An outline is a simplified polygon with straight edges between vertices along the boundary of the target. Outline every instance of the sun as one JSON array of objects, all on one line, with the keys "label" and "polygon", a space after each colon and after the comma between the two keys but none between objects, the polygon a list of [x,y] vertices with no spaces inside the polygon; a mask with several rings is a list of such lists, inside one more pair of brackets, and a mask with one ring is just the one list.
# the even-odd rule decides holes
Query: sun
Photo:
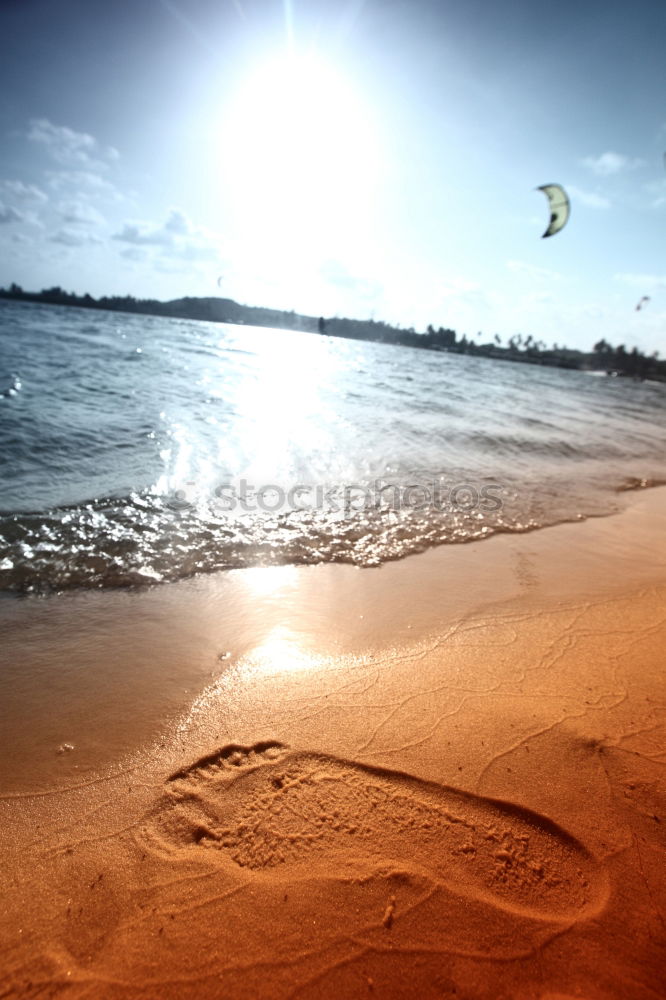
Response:
[{"label": "sun", "polygon": [[280,248],[282,260],[307,262],[317,250],[329,252],[360,235],[366,226],[379,181],[381,159],[373,115],[359,91],[341,71],[314,53],[302,54],[284,53],[252,69],[234,91],[226,111],[222,136],[221,167],[227,202],[232,204],[236,230],[246,234],[255,250],[258,243]]}]

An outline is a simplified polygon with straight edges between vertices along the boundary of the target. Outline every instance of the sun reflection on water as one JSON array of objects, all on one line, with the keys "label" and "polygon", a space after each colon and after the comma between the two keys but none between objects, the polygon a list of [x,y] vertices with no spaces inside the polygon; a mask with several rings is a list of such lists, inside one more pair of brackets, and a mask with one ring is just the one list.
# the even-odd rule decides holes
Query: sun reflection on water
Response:
[{"label": "sun reflection on water", "polygon": [[253,649],[251,653],[244,662],[244,671],[248,676],[261,675],[265,676],[290,673],[309,670],[321,664],[314,661],[312,655],[305,651],[300,644],[297,636],[284,626],[276,626],[266,640]]},{"label": "sun reflection on water", "polygon": [[285,350],[284,338],[264,331],[253,364],[232,390],[232,398],[237,417],[233,467],[244,475],[260,481],[289,485],[312,474],[311,458],[314,453],[329,454],[335,449],[335,427],[339,418],[324,398],[346,363],[339,351],[332,350],[328,341],[305,334],[291,334],[290,350]]},{"label": "sun reflection on water", "polygon": [[347,351],[323,336],[261,328],[243,328],[242,332],[227,328],[208,358],[204,382],[210,405],[208,412],[191,417],[181,408],[163,414],[166,441],[161,453],[165,471],[157,484],[159,493],[172,489],[186,490],[188,500],[209,496],[217,487],[245,479],[256,488],[272,483],[287,489],[301,482],[311,483],[326,474],[339,437],[346,371],[354,364]]},{"label": "sun reflection on water", "polygon": [[268,597],[283,593],[286,589],[295,585],[299,576],[299,568],[295,566],[284,566],[250,568],[242,570],[240,576],[240,582],[247,590],[251,597]]}]

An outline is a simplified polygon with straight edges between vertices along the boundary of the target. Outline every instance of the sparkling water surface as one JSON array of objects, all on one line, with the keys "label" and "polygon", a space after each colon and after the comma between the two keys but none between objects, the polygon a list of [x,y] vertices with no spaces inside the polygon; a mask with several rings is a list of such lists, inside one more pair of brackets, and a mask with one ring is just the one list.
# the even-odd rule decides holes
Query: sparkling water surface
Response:
[{"label": "sparkling water surface", "polygon": [[499,531],[520,531],[616,510],[623,489],[666,481],[666,385],[295,332],[0,301],[0,589],[43,590],[152,583],[228,567],[330,561],[375,565],[437,544],[483,538]]}]

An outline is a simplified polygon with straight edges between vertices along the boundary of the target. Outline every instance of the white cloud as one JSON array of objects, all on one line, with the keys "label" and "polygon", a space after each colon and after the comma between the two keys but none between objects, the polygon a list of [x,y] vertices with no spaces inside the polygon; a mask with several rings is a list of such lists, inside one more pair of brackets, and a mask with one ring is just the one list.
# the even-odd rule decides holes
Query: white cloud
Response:
[{"label": "white cloud", "polygon": [[26,221],[26,214],[11,206],[6,206],[4,203],[0,202],[0,224],[7,224]]},{"label": "white cloud", "polygon": [[651,199],[651,207],[656,208],[660,208],[666,204],[666,177],[658,180],[649,182],[644,185],[644,190]]},{"label": "white cloud", "polygon": [[611,201],[607,198],[595,192],[586,191],[575,186],[567,185],[567,190],[573,200],[577,201],[588,207],[599,209],[607,209],[611,207]]},{"label": "white cloud", "polygon": [[183,266],[181,261],[168,257],[161,256],[154,261],[154,266],[157,271],[166,274],[182,274]]},{"label": "white cloud", "polygon": [[220,259],[222,252],[221,240],[218,236],[202,227],[195,226],[181,210],[175,208],[170,211],[165,223],[157,224],[144,221],[129,221],[124,223],[120,231],[113,235],[112,239],[137,247],[153,246],[160,249],[161,256],[191,262]]},{"label": "white cloud", "polygon": [[167,227],[168,223],[160,226],[144,221],[135,221],[131,222],[125,222],[120,232],[114,234],[112,238],[121,242],[137,245],[164,245],[173,242],[173,237]]},{"label": "white cloud", "polygon": [[322,262],[319,269],[320,274],[324,281],[336,287],[352,293],[365,305],[377,302],[382,291],[381,283],[371,277],[354,274],[338,259],[331,258]]},{"label": "white cloud", "polygon": [[642,165],[643,161],[638,158],[631,158],[624,155],[611,151],[607,151],[598,156],[589,156],[582,159],[581,163],[599,176],[607,176],[619,173],[624,170],[634,169]]},{"label": "white cloud", "polygon": [[93,197],[108,198],[117,201],[123,200],[123,195],[110,181],[91,171],[70,170],[66,171],[47,171],[49,185],[54,191],[72,193],[81,198]]},{"label": "white cloud", "polygon": [[104,218],[93,206],[86,202],[78,200],[64,201],[59,204],[58,211],[64,222],[82,225],[100,225],[104,223]]},{"label": "white cloud", "polygon": [[26,184],[19,180],[4,180],[0,182],[0,189],[10,198],[24,202],[43,203],[49,199],[46,193],[36,186],[31,184]]},{"label": "white cloud", "polygon": [[542,291],[538,292],[534,292],[527,295],[524,300],[529,305],[542,306],[551,304],[555,301],[555,297],[551,292]]},{"label": "white cloud", "polygon": [[470,293],[474,294],[480,291],[480,285],[474,281],[459,277],[455,277],[448,279],[440,289],[441,294],[445,296],[468,297]]},{"label": "white cloud", "polygon": [[63,227],[49,237],[49,241],[71,247],[78,247],[91,244],[98,244],[103,243],[101,239],[95,235],[86,231],[70,229],[71,228]]},{"label": "white cloud", "polygon": [[170,248],[169,255],[185,261],[195,262],[200,261],[213,261],[220,259],[220,251],[219,247],[212,243],[208,244],[201,242],[184,241],[176,243]]},{"label": "white cloud", "polygon": [[55,125],[47,119],[32,119],[27,133],[29,140],[43,146],[54,160],[66,166],[81,167],[93,166],[98,169],[106,166],[106,161],[116,161],[120,154],[112,147],[104,147],[90,134],[76,131],[66,126]]},{"label": "white cloud", "polygon": [[662,275],[656,275],[624,272],[614,274],[614,279],[630,286],[644,290],[646,289],[666,287],[666,274]]},{"label": "white cloud", "polygon": [[506,267],[515,273],[520,274],[532,279],[542,279],[550,281],[561,279],[561,274],[551,269],[540,267],[531,263],[515,259],[510,259],[506,261]]},{"label": "white cloud", "polygon": [[181,211],[177,209],[172,209],[164,227],[167,232],[179,235],[188,235],[194,230],[187,216]]},{"label": "white cloud", "polygon": [[138,261],[144,261],[147,257],[147,251],[142,248],[130,246],[121,251],[121,256],[129,260],[137,262]]}]

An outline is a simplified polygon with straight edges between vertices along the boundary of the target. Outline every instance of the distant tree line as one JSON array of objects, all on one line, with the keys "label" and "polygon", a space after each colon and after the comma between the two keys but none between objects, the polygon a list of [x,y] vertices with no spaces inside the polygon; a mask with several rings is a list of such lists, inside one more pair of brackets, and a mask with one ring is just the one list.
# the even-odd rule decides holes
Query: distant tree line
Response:
[{"label": "distant tree line", "polygon": [[487,342],[479,331],[474,339],[463,335],[459,338],[454,330],[430,325],[423,333],[373,320],[358,320],[335,317],[330,318],[305,316],[294,312],[241,305],[230,299],[214,297],[187,297],[164,302],[152,299],[137,299],[132,296],[106,296],[96,299],[87,293],[82,296],[67,292],[58,286],[36,292],[27,292],[13,282],[8,289],[0,288],[0,298],[168,317],[290,329],[332,336],[503,360],[565,368],[606,371],[610,375],[666,381],[666,360],[660,360],[657,352],[647,356],[634,347],[628,352],[624,345],[613,347],[603,339],[594,345],[592,352],[584,352],[534,339],[531,335],[515,334],[504,343],[497,333]]},{"label": "distant tree line", "polygon": [[666,361],[659,361],[659,352],[655,351],[649,356],[645,355],[635,347],[627,351],[624,344],[614,347],[603,339],[594,344],[593,351],[598,363],[598,367],[613,373],[640,378],[652,378],[658,375],[666,375]]}]

